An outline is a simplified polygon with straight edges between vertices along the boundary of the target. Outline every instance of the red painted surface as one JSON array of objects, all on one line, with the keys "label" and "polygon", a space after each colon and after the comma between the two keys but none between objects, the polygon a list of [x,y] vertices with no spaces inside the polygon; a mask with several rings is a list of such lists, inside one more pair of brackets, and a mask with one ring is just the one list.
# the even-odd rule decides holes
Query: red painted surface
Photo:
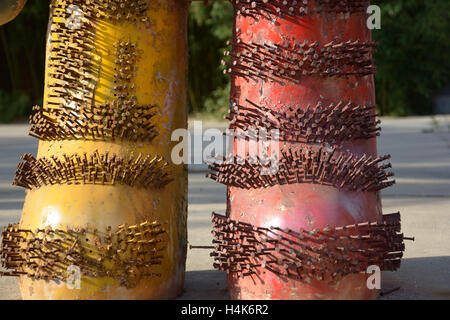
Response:
[{"label": "red painted surface", "polygon": [[[250,223],[259,226],[276,226],[295,229],[302,228],[309,230],[330,225],[340,226],[359,222],[380,220],[382,213],[378,194],[374,192],[352,192],[316,184],[293,184],[260,189],[244,189],[228,187],[228,205],[227,214],[230,218]],[[238,76],[232,76],[231,98],[244,106],[249,106],[245,98],[271,109],[283,111],[284,104],[306,108],[309,104],[312,108],[321,100],[325,105],[343,100],[363,104],[375,104],[373,76],[326,77],[312,76],[301,77],[299,84],[285,80],[283,85],[275,82],[247,80]],[[274,23],[263,18],[258,21],[250,17],[236,16],[235,25],[235,39],[239,38],[246,42],[252,41],[258,43],[272,41],[280,44],[284,39],[318,41],[320,47],[333,40],[338,41],[358,40],[371,41],[371,32],[366,28],[364,15],[354,14],[344,18],[343,15],[323,14],[302,18],[298,18],[297,22],[277,18]],[[261,278],[251,277],[239,278],[229,274],[228,279],[231,297],[235,299],[369,299],[377,297],[378,291],[366,289],[367,276],[363,274],[349,275],[334,285],[314,280],[308,284],[295,280],[281,280],[277,275],[260,268]],[[376,155],[376,139],[348,141],[342,146],[359,157],[364,154]]]}]

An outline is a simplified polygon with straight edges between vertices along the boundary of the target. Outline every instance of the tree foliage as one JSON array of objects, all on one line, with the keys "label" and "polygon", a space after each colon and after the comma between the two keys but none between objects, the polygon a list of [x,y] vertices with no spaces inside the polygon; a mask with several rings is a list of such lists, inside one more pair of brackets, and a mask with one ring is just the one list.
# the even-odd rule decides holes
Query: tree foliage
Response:
[{"label": "tree foliage", "polygon": [[450,1],[444,0],[380,0],[373,2],[381,7],[381,30],[373,30],[373,38],[380,44],[375,57],[377,68],[376,83],[377,101],[381,113],[387,115],[431,114],[433,110],[433,95],[441,88],[450,83]]},{"label": "tree foliage", "polygon": [[[377,101],[381,114],[399,116],[419,114],[430,114],[433,110],[433,95],[441,88],[450,83],[450,0],[379,0],[371,2],[381,7],[381,30],[373,30],[373,38],[380,44],[374,57],[377,65],[377,73],[375,77]],[[191,53],[190,76],[190,104],[193,112],[215,112],[225,110],[228,104],[228,78],[221,74],[220,61],[225,41],[231,39],[232,21],[232,9],[228,2],[215,1],[209,7],[204,7],[202,3],[196,2],[191,5],[190,20],[190,43]]]}]

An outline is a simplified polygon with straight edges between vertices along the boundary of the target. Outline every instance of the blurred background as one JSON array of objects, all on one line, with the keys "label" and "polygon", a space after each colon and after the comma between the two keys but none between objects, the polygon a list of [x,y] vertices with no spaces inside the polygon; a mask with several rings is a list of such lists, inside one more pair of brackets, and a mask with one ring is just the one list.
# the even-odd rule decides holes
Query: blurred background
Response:
[{"label": "blurred background", "polygon": [[[379,0],[371,2],[381,7],[381,30],[373,30],[374,40],[380,44],[375,55],[377,69],[376,82],[376,92],[379,112],[385,116],[427,115],[437,113],[450,113],[450,0]],[[46,34],[50,0],[30,0],[21,14],[13,21],[0,28],[0,123],[25,122],[34,104],[42,104]],[[206,6],[201,2],[195,2],[190,5],[189,30],[190,60],[189,65],[189,89],[188,94],[190,111],[192,116],[221,119],[228,107],[229,85],[228,76],[223,75],[220,63],[227,40],[231,39],[233,14],[231,4],[227,1],[213,0]]]},{"label": "blurred background", "polygon": [[[408,243],[401,269],[397,273],[383,273],[382,289],[402,288],[382,299],[450,299],[450,167],[450,0],[371,0],[382,8],[381,30],[373,30],[374,40],[380,43],[375,58],[378,72],[375,78],[378,110],[383,115],[381,136],[377,140],[378,154],[391,154],[397,182],[396,186],[382,191],[384,213],[402,211],[402,228],[406,235],[416,236],[415,243]],[[42,105],[46,35],[50,0],[28,0],[26,7],[14,21],[0,27],[0,123],[16,123],[0,125],[0,227],[20,219],[25,194],[21,188],[11,186],[18,160],[25,152],[37,153],[37,140],[27,135],[28,130],[27,117],[36,103]],[[223,75],[220,63],[227,42],[232,36],[232,7],[227,0],[210,0],[206,7],[201,0],[190,5],[189,26],[190,59],[189,64],[189,95],[190,121],[201,118],[204,130],[211,128],[225,129],[228,122],[218,122],[228,108],[229,92],[229,77]],[[226,187],[205,178],[207,164],[189,166],[188,221],[189,242],[197,246],[211,242],[210,223],[211,211],[226,212]],[[227,299],[226,274],[212,269],[212,258],[206,250],[189,250],[188,254],[185,290],[182,299]],[[0,299],[20,299],[17,279],[2,277],[0,281]],[[202,152],[209,141],[203,140],[204,144],[191,143],[191,154]],[[202,141],[202,137],[194,137],[194,141]]]}]

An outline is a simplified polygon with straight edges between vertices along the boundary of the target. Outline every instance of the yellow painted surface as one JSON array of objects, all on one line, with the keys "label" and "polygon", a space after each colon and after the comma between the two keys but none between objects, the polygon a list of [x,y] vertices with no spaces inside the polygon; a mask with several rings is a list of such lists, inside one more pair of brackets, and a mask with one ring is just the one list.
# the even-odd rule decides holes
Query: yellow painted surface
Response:
[{"label": "yellow painted surface", "polygon": [[[66,285],[43,281],[35,281],[22,276],[20,280],[21,291],[23,299],[163,299],[173,297],[181,292],[183,285],[187,238],[186,222],[187,206],[187,171],[185,167],[171,164],[169,169],[175,180],[160,190],[135,188],[119,185],[110,186],[92,185],[60,185],[48,186],[27,192],[21,223],[21,227],[34,229],[48,225],[58,228],[92,226],[100,229],[110,226],[114,228],[124,223],[131,224],[148,220],[168,221],[168,243],[161,266],[155,268],[155,273],[161,273],[161,277],[143,278],[135,288],[120,287],[118,279],[82,277],[80,290],[69,290]],[[99,78],[94,93],[95,104],[101,104],[111,100],[112,89],[114,85],[114,43],[121,41],[135,42],[140,53],[134,82],[136,86],[135,94],[140,105],[155,104],[159,109],[157,131],[161,134],[148,144],[123,141],[89,141],[73,140],[61,141],[39,141],[38,158],[55,156],[61,158],[63,154],[92,153],[96,150],[101,154],[106,152],[128,158],[131,152],[162,156],[170,163],[170,153],[174,143],[170,141],[171,132],[176,128],[187,128],[186,85],[187,55],[187,3],[179,0],[148,0],[150,9],[147,13],[152,25],[148,29],[144,24],[99,22],[96,38],[96,52],[99,65]],[[46,85],[44,105],[49,102],[47,95],[51,90]],[[53,79],[47,76],[46,84],[53,83]],[[56,35],[49,33],[50,39],[57,39]]]}]

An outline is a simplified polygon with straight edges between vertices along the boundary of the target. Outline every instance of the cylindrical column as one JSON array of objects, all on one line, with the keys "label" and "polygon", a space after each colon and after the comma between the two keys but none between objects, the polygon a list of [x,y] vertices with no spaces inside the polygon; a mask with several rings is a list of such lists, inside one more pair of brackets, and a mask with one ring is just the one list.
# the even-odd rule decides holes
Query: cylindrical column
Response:
[{"label": "cylindrical column", "polygon": [[15,18],[21,11],[26,3],[26,0],[4,0],[0,2],[0,25],[7,23]]},{"label": "cylindrical column", "polygon": [[[15,272],[20,275],[20,286],[23,299],[162,299],[175,297],[183,289],[187,238],[187,171],[185,166],[171,164],[170,156],[173,145],[170,138],[173,130],[187,127],[186,85],[187,57],[187,2],[180,0],[135,1],[101,0],[53,0],[48,34],[44,107],[38,107],[31,119],[31,135],[40,139],[37,159],[27,154],[17,170],[15,184],[28,188],[19,233],[14,235],[19,243],[17,253],[20,257]],[[25,251],[35,238],[41,241],[33,259]],[[77,267],[81,275],[79,286],[67,285],[67,280],[76,283]]]},{"label": "cylindrical column", "polygon": [[[377,158],[375,138],[379,129],[375,117],[372,50],[371,33],[367,28],[365,11],[370,1],[271,1],[257,0],[250,2],[235,0],[234,35],[226,64],[226,72],[231,75],[231,92],[230,127],[245,136],[250,129],[267,130],[272,140],[276,138],[269,130],[278,130],[280,143],[279,158],[279,166],[275,173],[264,175],[260,170],[264,165],[261,156],[248,159],[239,165],[239,150],[250,151],[252,138],[237,138],[233,151],[235,165],[213,165],[213,178],[228,185],[227,219],[214,215],[213,220],[217,247],[216,268],[227,271],[231,298],[238,299],[366,299],[377,297],[377,290],[370,290],[366,285],[367,275],[363,274],[368,265],[375,264],[384,269],[391,269],[390,253],[398,248],[387,241],[382,248],[375,244],[376,233],[365,227],[369,222],[385,231],[385,241],[392,230],[383,229],[384,222],[378,190],[393,184],[388,179],[391,173],[384,172],[391,164],[379,165],[386,157]],[[364,225],[348,229],[338,228],[361,223]],[[368,252],[372,249],[380,251],[373,256]]]}]

